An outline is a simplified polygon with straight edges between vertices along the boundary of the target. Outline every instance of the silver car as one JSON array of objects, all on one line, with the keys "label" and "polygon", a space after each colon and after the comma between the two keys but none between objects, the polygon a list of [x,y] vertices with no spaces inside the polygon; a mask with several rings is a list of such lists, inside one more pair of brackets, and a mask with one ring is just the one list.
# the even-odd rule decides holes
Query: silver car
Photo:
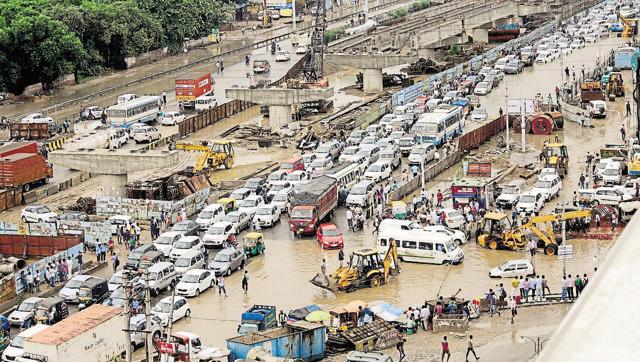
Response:
[{"label": "silver car", "polygon": [[240,270],[244,268],[246,261],[246,256],[243,251],[238,250],[234,248],[226,248],[217,253],[213,260],[208,264],[208,269],[214,272],[216,276],[220,275],[224,275],[229,276],[235,269]]}]

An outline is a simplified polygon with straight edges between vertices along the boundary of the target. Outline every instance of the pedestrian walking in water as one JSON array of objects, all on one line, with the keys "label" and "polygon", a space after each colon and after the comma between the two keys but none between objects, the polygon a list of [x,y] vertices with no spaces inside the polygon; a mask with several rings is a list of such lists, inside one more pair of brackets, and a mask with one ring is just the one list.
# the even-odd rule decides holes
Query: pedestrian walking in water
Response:
[{"label": "pedestrian walking in water", "polygon": [[567,67],[565,67],[565,74],[566,78],[569,78],[570,74],[569,68]]},{"label": "pedestrian walking in water", "polygon": [[626,131],[624,125],[622,125],[620,129],[621,137],[623,142],[626,142]]},{"label": "pedestrian walking in water", "polygon": [[447,336],[444,336],[442,341],[441,342],[442,353],[441,358],[441,362],[445,361],[444,360],[444,356],[447,355],[447,361],[449,361],[451,354],[450,355],[449,344],[447,338]]},{"label": "pedestrian walking in water", "polygon": [[339,266],[342,267],[343,265],[344,257],[344,253],[342,247],[339,251],[338,256]]},{"label": "pedestrian walking in water", "polygon": [[403,361],[404,357],[406,356],[404,350],[404,344],[406,341],[407,340],[403,338],[397,343],[396,347],[398,351],[399,355],[399,361]]},{"label": "pedestrian walking in water", "polygon": [[242,290],[243,288],[245,295],[248,291],[248,287],[249,279],[248,271],[245,270],[242,280]]},{"label": "pedestrian walking in water", "polygon": [[570,274],[567,277],[566,282],[568,294],[568,297],[573,301],[574,297],[575,299],[574,292],[574,286],[575,282],[574,278],[572,278]]},{"label": "pedestrian walking in water", "polygon": [[473,342],[473,335],[469,335],[468,341],[468,345],[466,355],[466,360],[467,362],[469,361],[468,357],[470,352],[472,353],[476,360],[479,360],[479,356],[478,358],[474,349]]},{"label": "pedestrian walking in water", "polygon": [[509,300],[509,304],[511,312],[511,322],[513,325],[515,317],[517,314],[517,304],[514,296]]},{"label": "pedestrian walking in water", "polygon": [[326,260],[324,257],[321,264],[321,271],[323,275],[326,275]]},{"label": "pedestrian walking in water", "polygon": [[163,101],[163,105],[165,105],[166,107],[167,101],[167,95],[166,91],[163,91],[162,95]]},{"label": "pedestrian walking in water", "polygon": [[[219,292],[219,295],[223,293],[224,293],[225,296],[227,296],[226,290],[224,282],[224,278],[221,274],[217,279],[217,284]],[[244,278],[243,280],[243,290],[244,288]],[[248,289],[248,285],[247,283],[247,287]]]},{"label": "pedestrian walking in water", "polygon": [[625,107],[626,111],[626,116],[629,116],[631,113],[631,106],[629,101],[627,100]]}]

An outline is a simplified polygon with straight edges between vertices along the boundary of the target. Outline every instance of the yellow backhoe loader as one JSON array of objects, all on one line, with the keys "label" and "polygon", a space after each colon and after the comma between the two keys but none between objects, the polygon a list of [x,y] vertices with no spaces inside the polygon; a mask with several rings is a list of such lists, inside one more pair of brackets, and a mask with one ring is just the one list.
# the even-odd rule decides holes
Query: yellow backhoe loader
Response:
[{"label": "yellow backhoe loader", "polygon": [[383,260],[376,250],[370,249],[363,249],[353,252],[350,257],[348,265],[339,267],[335,272],[328,276],[322,273],[318,273],[310,282],[315,285],[333,292],[340,291],[350,292],[361,288],[370,287],[376,287],[387,283],[390,275],[399,273],[400,268],[396,244],[392,239]]},{"label": "yellow backhoe loader", "polygon": [[[584,218],[586,219],[591,217],[591,209],[585,209],[557,214],[543,215],[530,217],[523,225],[513,228],[506,214],[493,212],[485,214],[482,233],[478,238],[478,245],[492,249],[520,250],[525,249],[527,242],[525,235],[530,231],[538,237],[538,247],[544,248],[544,253],[548,255],[556,255],[561,239],[555,235],[553,223]],[[544,228],[538,227],[538,224],[545,224]]]},{"label": "yellow backhoe loader", "polygon": [[233,147],[230,141],[226,140],[213,140],[212,142],[204,141],[200,144],[184,143],[176,143],[175,149],[199,153],[194,166],[193,165],[191,172],[196,173],[205,170],[209,172],[222,166],[226,169],[230,169],[233,165],[235,160],[235,156]]}]

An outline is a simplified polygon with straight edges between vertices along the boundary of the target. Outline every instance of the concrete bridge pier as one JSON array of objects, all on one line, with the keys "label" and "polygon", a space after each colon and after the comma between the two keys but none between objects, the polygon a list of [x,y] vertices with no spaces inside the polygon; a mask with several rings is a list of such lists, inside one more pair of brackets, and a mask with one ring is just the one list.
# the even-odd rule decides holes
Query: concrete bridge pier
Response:
[{"label": "concrete bridge pier", "polygon": [[369,94],[378,93],[383,91],[383,80],[382,73],[383,69],[395,66],[414,62],[418,60],[417,56],[380,55],[364,54],[360,55],[344,54],[326,54],[325,61],[334,64],[356,68],[363,70],[363,91]]},{"label": "concrete bridge pier", "polygon": [[102,175],[103,177],[102,182],[103,194],[109,196],[113,196],[124,197],[125,195],[124,193],[125,187],[128,182],[128,178],[127,174],[118,174],[114,175]]}]

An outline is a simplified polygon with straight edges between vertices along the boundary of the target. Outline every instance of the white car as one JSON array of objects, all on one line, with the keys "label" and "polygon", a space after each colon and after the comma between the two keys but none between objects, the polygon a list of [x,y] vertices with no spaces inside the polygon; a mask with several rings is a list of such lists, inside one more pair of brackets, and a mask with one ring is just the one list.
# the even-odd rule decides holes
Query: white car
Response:
[{"label": "white car", "polygon": [[315,176],[322,175],[324,171],[330,169],[334,164],[331,158],[318,158],[312,162],[311,163],[308,169],[312,176]]},{"label": "white car", "polygon": [[597,42],[600,38],[601,37],[597,34],[593,33],[588,33],[590,34],[586,34],[584,37],[585,42],[589,43],[593,43]]},{"label": "white car", "polygon": [[277,192],[271,200],[270,204],[278,206],[281,212],[288,213],[290,206],[290,201],[292,197],[293,193],[293,189],[289,190],[284,190]]},{"label": "white car", "polygon": [[235,199],[237,202],[255,194],[255,190],[243,187],[235,190],[231,193],[229,197]]},{"label": "white car", "polygon": [[21,123],[50,123],[48,124],[54,123],[52,117],[46,116],[40,113],[33,113],[28,115],[21,119]]},{"label": "white car", "polygon": [[519,200],[520,193],[522,192],[522,188],[526,183],[522,180],[513,180],[504,186],[500,194],[496,199],[496,205],[502,208],[511,208],[515,206]]},{"label": "white car", "polygon": [[280,220],[281,212],[280,208],[276,205],[272,204],[266,204],[268,205],[263,205],[257,208],[255,214],[253,218],[253,224],[257,224],[261,226],[261,227],[272,226]]},{"label": "white car", "polygon": [[527,191],[521,195],[517,204],[516,205],[516,211],[520,214],[530,215],[539,213],[544,205],[545,197],[540,193],[536,193],[531,191]]},{"label": "white car", "polygon": [[78,293],[81,286],[86,280],[94,278],[93,276],[89,275],[75,275],[72,279],[68,281],[65,285],[59,292],[59,297],[64,299],[64,301],[78,303]]},{"label": "white car", "polygon": [[410,153],[408,157],[408,161],[409,165],[416,165],[420,166],[429,162],[434,159],[436,150],[436,146],[431,143],[422,143],[424,144],[419,144],[412,147]]},{"label": "white car", "polygon": [[36,309],[38,305],[43,299],[38,297],[31,297],[22,301],[14,311],[12,311],[8,317],[10,324],[14,326],[22,326],[26,320],[32,320],[32,324],[36,324],[34,318]]},{"label": "white car", "polygon": [[482,108],[475,108],[471,113],[471,119],[474,121],[486,121],[488,117],[488,114],[486,109]]},{"label": "white car", "polygon": [[526,277],[535,275],[535,268],[530,260],[524,259],[519,259],[517,260],[510,260],[499,266],[491,269],[489,272],[489,277],[494,278],[503,278]]},{"label": "white car", "polygon": [[298,54],[303,54],[307,53],[308,49],[306,45],[302,45],[302,44],[296,47],[295,53]]},{"label": "white car", "polygon": [[181,232],[172,231],[168,231],[159,235],[159,237],[155,240],[153,242],[157,250],[163,252],[165,257],[169,257],[171,249],[173,248],[174,243],[184,236]]},{"label": "white car", "polygon": [[536,58],[535,61],[537,63],[547,63],[552,62],[555,58],[555,52],[553,52],[549,50],[545,51],[542,51],[538,53]]},{"label": "white car", "polygon": [[199,230],[206,230],[211,225],[221,220],[225,214],[223,205],[216,203],[212,203],[214,204],[207,205],[198,215],[195,221],[199,226]]},{"label": "white car", "polygon": [[431,225],[423,228],[423,230],[441,235],[445,235],[453,240],[457,245],[461,245],[466,243],[467,239],[465,233],[459,230],[452,229],[446,226],[442,225]]},{"label": "white car", "polygon": [[224,216],[223,221],[226,221],[232,223],[234,228],[233,233],[237,235],[244,229],[249,228],[251,220],[248,214],[242,212],[234,211],[229,213]]},{"label": "white car", "polygon": [[196,297],[200,295],[200,293],[211,287],[212,288],[216,285],[215,276],[211,271],[203,269],[192,269],[185,273],[180,280],[176,287],[176,294],[182,296],[191,296]]},{"label": "white car", "polygon": [[177,241],[173,246],[170,252],[169,259],[173,262],[185,254],[190,250],[196,250],[204,252],[204,244],[201,239],[197,236],[189,235],[191,236],[184,236]]},{"label": "white car", "polygon": [[546,176],[543,178],[539,178],[531,191],[535,193],[540,193],[545,197],[545,201],[549,201],[554,198],[558,196],[562,188],[562,182],[559,176]]},{"label": "white car", "polygon": [[[252,195],[238,202],[239,207],[237,211],[241,213],[245,213],[249,215],[251,219],[255,213],[257,207],[265,204],[263,197],[258,195]],[[273,187],[277,185],[273,185]]]},{"label": "white car", "polygon": [[360,151],[360,147],[356,145],[352,145],[354,146],[349,146],[343,149],[343,150],[338,159],[339,162],[354,162],[354,160],[358,158],[358,152]]},{"label": "white car", "polygon": [[614,187],[599,187],[595,192],[593,198],[592,205],[596,205],[600,204],[617,206],[620,202],[624,201],[628,201],[632,199],[631,195],[626,194],[618,188]]},{"label": "white car", "polygon": [[[108,288],[109,292],[112,292],[122,286],[124,282],[123,273],[124,275],[125,270],[119,270],[110,277],[108,281]],[[143,283],[140,279],[140,278],[136,276],[137,277],[133,277],[128,281],[131,283]]]},{"label": "white car", "polygon": [[207,258],[203,252],[198,250],[190,250],[174,261],[175,271],[179,276],[193,269],[198,269],[205,268],[207,263]]},{"label": "white car", "polygon": [[491,92],[492,88],[492,84],[491,83],[482,81],[477,84],[476,85],[474,89],[474,94],[479,95],[486,95]]},{"label": "white car", "polygon": [[458,98],[462,98],[463,96],[461,92],[456,90],[454,90],[446,93],[443,98],[442,98],[445,103],[450,103],[458,99]]},{"label": "white car", "polygon": [[274,170],[267,178],[267,182],[270,186],[273,182],[283,181],[287,179],[286,178],[288,174],[288,172],[284,170]]},{"label": "white car", "polygon": [[557,169],[551,167],[547,167],[541,169],[538,175],[538,180],[541,180],[547,177],[552,176],[559,176],[557,172]]},{"label": "white car", "polygon": [[229,222],[222,221],[214,224],[209,227],[203,236],[203,241],[206,247],[223,247],[224,243],[229,240],[231,236],[235,234],[235,228],[233,224]]},{"label": "white car", "polygon": [[378,182],[386,179],[390,177],[392,172],[392,168],[390,163],[386,161],[377,161],[368,167],[364,174],[364,178],[368,180],[373,180],[374,182]]},{"label": "white car", "polygon": [[593,100],[589,102],[588,107],[589,113],[591,118],[606,118],[607,112],[607,105],[605,101],[599,100]]},{"label": "white car", "polygon": [[179,112],[165,112],[163,116],[160,119],[160,124],[167,126],[174,126],[181,122],[185,121],[185,115]]},{"label": "white car", "polygon": [[295,187],[296,185],[303,184],[309,181],[310,180],[310,176],[306,171],[302,170],[296,170],[292,172],[287,176],[286,181],[290,183],[291,185]]},{"label": "white car", "polygon": [[161,139],[162,136],[159,130],[154,127],[150,126],[141,126],[143,127],[138,127],[130,131],[133,133],[133,138],[136,143],[147,142],[152,142]]},{"label": "white car", "polygon": [[49,209],[49,207],[41,205],[32,205],[24,208],[21,213],[21,218],[23,222],[36,222],[40,223],[45,222],[54,222],[58,215],[54,212]]},{"label": "white car", "polygon": [[282,62],[289,61],[291,58],[289,52],[285,51],[278,51],[276,54],[275,61],[278,62]]},{"label": "white car", "polygon": [[172,297],[170,296],[162,299],[153,307],[152,314],[160,318],[162,325],[166,327],[168,324],[170,314],[172,314],[172,321],[173,323],[183,318],[187,318],[191,315],[191,311],[190,306],[188,302],[184,297],[178,296],[173,297],[173,314],[171,309],[172,301]]},{"label": "white car", "polygon": [[445,222],[446,226],[452,229],[460,229],[466,222],[464,215],[457,210],[452,208],[444,208],[437,212],[438,216],[439,215],[444,212],[445,214]]},{"label": "white car", "polygon": [[[284,190],[293,190],[295,186],[288,181],[281,181],[279,182],[274,182],[271,186],[266,196],[267,200],[272,200],[275,195],[276,194]],[[253,217],[253,214],[249,216]]]}]

